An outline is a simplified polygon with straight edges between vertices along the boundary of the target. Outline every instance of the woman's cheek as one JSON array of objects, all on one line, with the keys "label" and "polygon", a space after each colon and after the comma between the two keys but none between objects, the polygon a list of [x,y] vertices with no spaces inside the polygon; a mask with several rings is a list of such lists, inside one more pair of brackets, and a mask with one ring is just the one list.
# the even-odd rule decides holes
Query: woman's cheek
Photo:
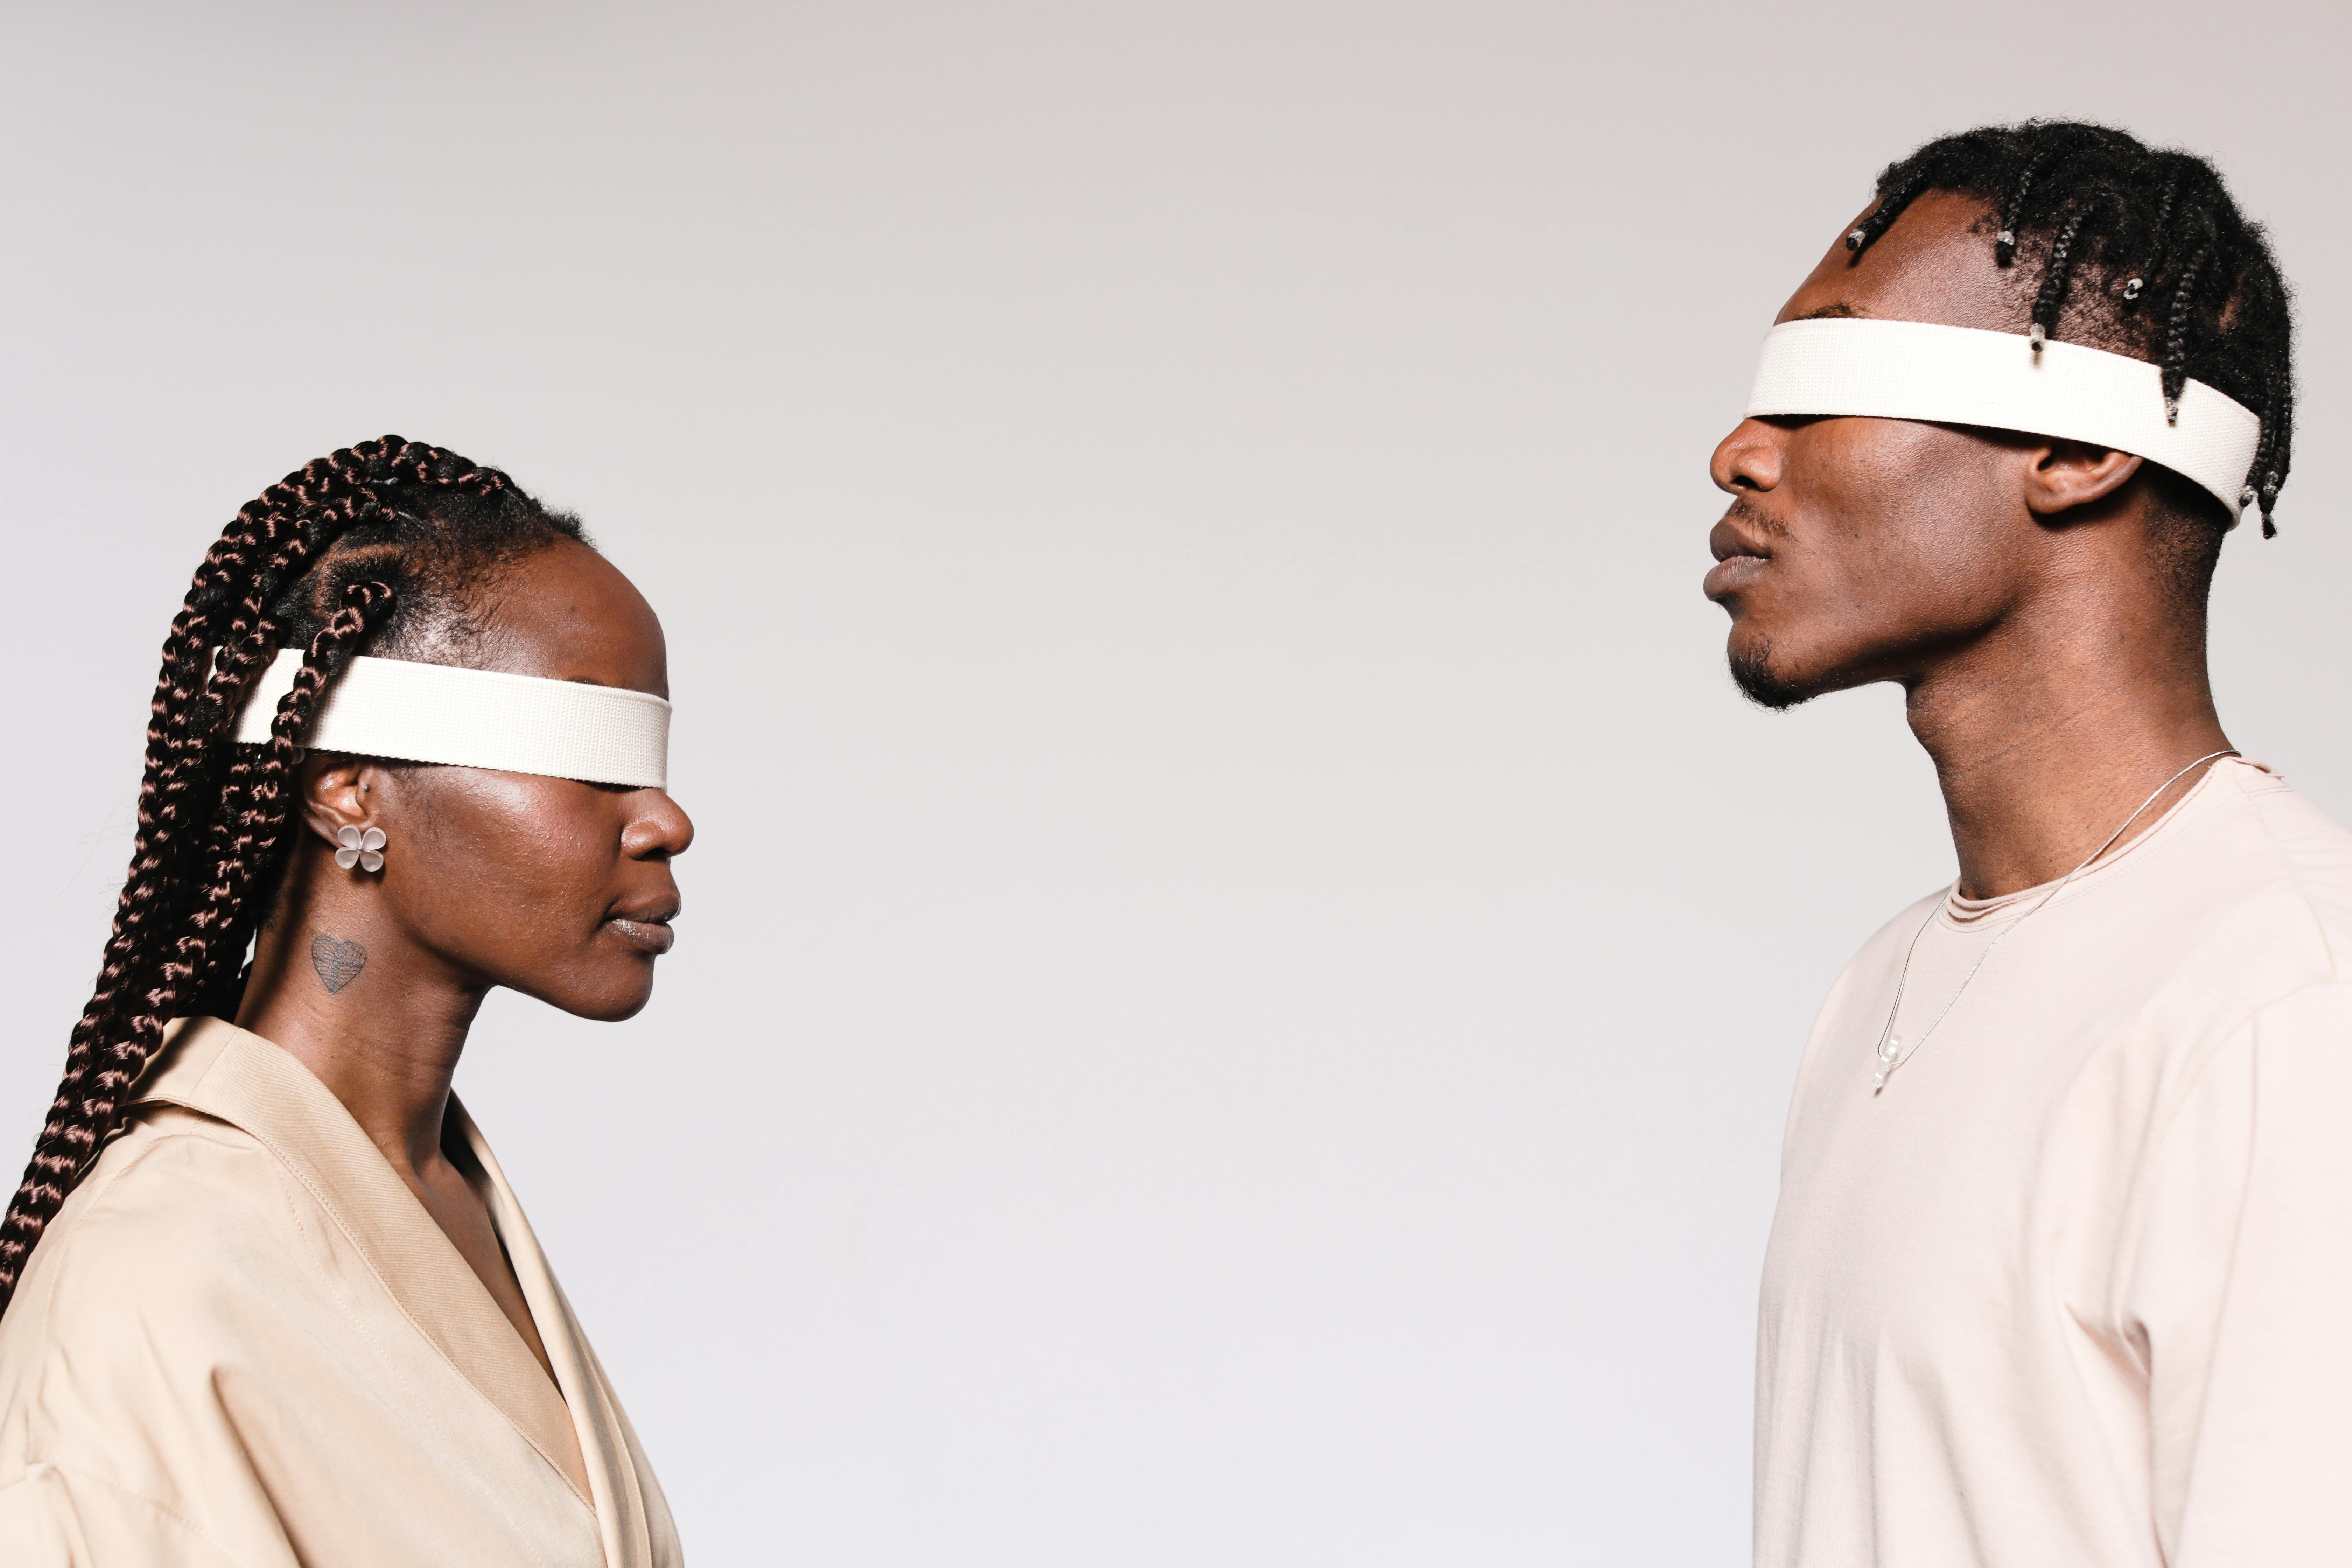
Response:
[{"label": "woman's cheek", "polygon": [[478,772],[436,805],[432,901],[446,922],[442,929],[471,931],[487,957],[495,952],[505,958],[500,967],[565,963],[569,951],[595,934],[609,901],[610,848],[562,790],[563,782]]}]

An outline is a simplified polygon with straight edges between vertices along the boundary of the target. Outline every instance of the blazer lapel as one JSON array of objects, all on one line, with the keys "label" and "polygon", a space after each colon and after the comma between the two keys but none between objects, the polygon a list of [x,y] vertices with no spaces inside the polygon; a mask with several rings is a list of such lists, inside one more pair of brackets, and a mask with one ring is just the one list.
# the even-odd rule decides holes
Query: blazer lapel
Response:
[{"label": "blazer lapel", "polygon": [[[266,1146],[308,1190],[351,1241],[399,1310],[461,1378],[494,1407],[602,1519],[605,1510],[593,1474],[583,1471],[566,1387],[560,1393],[472,1268],[333,1093],[297,1059],[269,1041],[214,1017],[175,1020],[158,1058],[140,1081],[134,1103],[173,1103],[237,1126]],[[574,1342],[565,1334],[552,1333],[522,1263],[526,1252],[542,1277],[546,1268],[534,1242],[520,1247],[501,1223],[527,1297],[560,1375],[564,1365],[556,1346]],[[465,1121],[467,1134],[479,1151],[478,1134]]]},{"label": "blazer lapel", "polygon": [[450,1112],[486,1178],[484,1195],[554,1371],[586,1466],[589,1487],[603,1538],[607,1568],[651,1568],[654,1559],[646,1508],[621,1416],[603,1372],[486,1140],[453,1096]]}]

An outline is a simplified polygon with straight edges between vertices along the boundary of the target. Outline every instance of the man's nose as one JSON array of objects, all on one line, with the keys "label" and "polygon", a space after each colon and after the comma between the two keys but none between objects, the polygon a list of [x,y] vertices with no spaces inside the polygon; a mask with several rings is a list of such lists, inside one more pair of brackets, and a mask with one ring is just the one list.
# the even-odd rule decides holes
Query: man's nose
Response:
[{"label": "man's nose", "polygon": [[1717,446],[1710,463],[1710,476],[1719,489],[1734,494],[1771,490],[1777,486],[1781,469],[1781,449],[1786,432],[1766,420],[1750,417],[1744,420]]}]

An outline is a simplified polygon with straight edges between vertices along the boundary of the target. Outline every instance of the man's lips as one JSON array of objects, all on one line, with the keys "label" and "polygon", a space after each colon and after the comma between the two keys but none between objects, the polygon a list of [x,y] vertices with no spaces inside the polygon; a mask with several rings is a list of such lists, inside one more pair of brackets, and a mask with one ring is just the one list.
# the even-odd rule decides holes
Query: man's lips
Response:
[{"label": "man's lips", "polygon": [[1711,531],[1709,540],[1710,552],[1718,562],[1738,556],[1750,556],[1769,559],[1771,552],[1766,535],[1781,530],[1743,500],[1736,500]]},{"label": "man's lips", "polygon": [[1703,582],[1703,593],[1712,600],[1721,600],[1753,581],[1766,567],[1771,558],[1768,546],[1740,527],[1741,510],[1737,505],[1711,530],[1708,546],[1717,563],[1707,572]]},{"label": "man's lips", "polygon": [[1748,555],[1735,555],[1719,562],[1706,574],[1702,584],[1705,596],[1719,603],[1751,584],[1768,566],[1767,558]]}]

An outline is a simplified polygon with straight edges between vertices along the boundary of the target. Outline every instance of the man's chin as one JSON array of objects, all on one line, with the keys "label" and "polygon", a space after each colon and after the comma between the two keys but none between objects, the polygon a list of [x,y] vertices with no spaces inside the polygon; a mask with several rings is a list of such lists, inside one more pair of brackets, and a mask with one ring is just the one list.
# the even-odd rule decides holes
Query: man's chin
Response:
[{"label": "man's chin", "polygon": [[1733,680],[1744,695],[1758,705],[1777,711],[1788,710],[1820,694],[1822,688],[1811,684],[1800,685],[1782,679],[1771,669],[1771,648],[1769,644],[1758,644],[1732,649],[1729,658],[1729,668]]}]

